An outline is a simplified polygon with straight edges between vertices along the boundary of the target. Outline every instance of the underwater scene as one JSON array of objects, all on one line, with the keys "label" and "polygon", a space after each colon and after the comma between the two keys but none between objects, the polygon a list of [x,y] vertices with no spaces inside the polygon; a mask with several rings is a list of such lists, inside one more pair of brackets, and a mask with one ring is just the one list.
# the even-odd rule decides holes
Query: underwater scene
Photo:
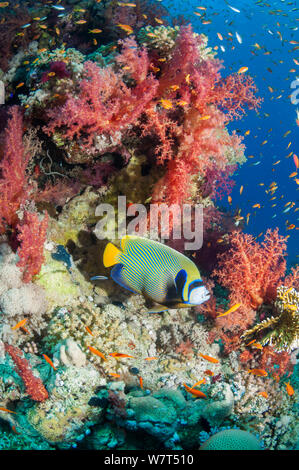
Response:
[{"label": "underwater scene", "polygon": [[298,199],[299,179],[298,134],[299,120],[299,5],[296,0],[131,0],[12,0],[0,3],[0,451],[108,451],[115,456],[128,451],[152,451],[163,455],[173,451],[189,453],[200,451],[290,451],[299,449],[299,212]]}]

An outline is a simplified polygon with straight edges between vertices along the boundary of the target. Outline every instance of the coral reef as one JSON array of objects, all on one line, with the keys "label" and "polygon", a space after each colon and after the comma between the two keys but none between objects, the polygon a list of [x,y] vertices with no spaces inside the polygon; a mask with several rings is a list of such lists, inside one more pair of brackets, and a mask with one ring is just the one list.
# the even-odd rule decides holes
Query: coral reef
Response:
[{"label": "coral reef", "polygon": [[[153,1],[143,0],[132,4],[67,0],[65,4],[27,1],[22,10],[13,2],[4,22],[0,21],[1,80],[5,82],[6,103],[0,109],[0,449],[91,449],[95,450],[186,449],[280,450],[296,448],[298,441],[298,307],[299,271],[297,265],[286,275],[286,240],[276,230],[268,230],[262,243],[242,231],[245,218],[217,207],[217,202],[232,191],[234,173],[246,161],[243,137],[228,126],[249,110],[256,111],[262,103],[252,78],[244,73],[221,74],[224,66],[206,35],[179,20],[170,22],[165,8]],[[186,203],[203,205],[204,247],[185,253],[198,264],[211,299],[198,307],[169,309],[161,313],[149,313],[150,299],[125,290],[109,278],[109,270],[103,264],[103,252],[108,240],[120,244],[115,228],[133,221],[132,203],[146,211],[153,202],[162,210],[174,204],[181,210]],[[151,235],[147,215],[138,223],[143,236]],[[184,253],[185,234],[180,240],[170,239],[167,243]],[[106,222],[100,207],[115,215]],[[162,223],[158,223],[156,238],[163,237]],[[124,207],[118,206],[120,195],[125,199]],[[169,228],[175,231],[174,215]]]}]

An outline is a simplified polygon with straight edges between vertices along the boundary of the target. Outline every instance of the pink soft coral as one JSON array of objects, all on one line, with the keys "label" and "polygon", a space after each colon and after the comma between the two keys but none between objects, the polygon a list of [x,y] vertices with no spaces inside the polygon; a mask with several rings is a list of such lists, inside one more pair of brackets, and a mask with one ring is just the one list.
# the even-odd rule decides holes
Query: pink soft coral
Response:
[{"label": "pink soft coral", "polygon": [[264,242],[260,244],[254,240],[254,236],[235,231],[229,237],[229,242],[230,248],[224,253],[219,256],[219,268],[214,271],[214,274],[222,285],[230,290],[230,298],[233,303],[239,302],[245,307],[251,307],[255,309],[264,302],[268,302],[274,299],[276,295],[276,290],[281,281],[286,269],[286,263],[285,259],[286,251],[286,239],[280,236],[277,229],[272,232],[269,228],[264,237]]},{"label": "pink soft coral", "polygon": [[34,275],[38,274],[44,261],[43,251],[48,222],[48,214],[46,213],[42,221],[40,221],[37,213],[31,213],[26,211],[22,221],[17,227],[19,231],[18,239],[21,244],[18,251],[18,255],[20,259],[17,265],[23,269],[23,282],[30,282]]},{"label": "pink soft coral", "polygon": [[[119,72],[115,72],[112,67],[101,68],[96,64],[89,61],[85,62],[85,78],[81,82],[78,96],[70,96],[61,108],[49,110],[50,123],[43,129],[50,135],[58,131],[65,138],[71,140],[75,138],[80,139],[82,144],[89,149],[93,146],[95,135],[105,135],[113,139],[119,139],[118,133],[127,129],[136,122],[148,103],[152,100],[157,90],[158,82],[149,71],[149,60],[145,49],[139,50],[134,40],[128,39],[123,43],[123,52],[117,59],[119,66],[125,66],[125,70],[121,69]],[[135,82],[134,86],[128,87],[124,81],[125,74],[131,76]]]},{"label": "pink soft coral", "polygon": [[17,212],[21,205],[25,203],[29,193],[29,185],[26,170],[30,158],[30,154],[26,152],[23,143],[23,125],[22,114],[17,106],[11,108],[10,117],[4,135],[4,154],[0,164],[0,233],[4,233],[7,226],[15,226],[18,220]]}]

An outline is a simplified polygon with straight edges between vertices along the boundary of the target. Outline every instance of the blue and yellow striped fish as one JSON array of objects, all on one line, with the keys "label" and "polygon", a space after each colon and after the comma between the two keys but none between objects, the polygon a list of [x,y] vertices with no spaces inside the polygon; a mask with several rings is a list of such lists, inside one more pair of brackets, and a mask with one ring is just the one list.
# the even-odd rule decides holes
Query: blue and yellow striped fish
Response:
[{"label": "blue and yellow striped fish", "polygon": [[[104,251],[103,260],[104,267],[113,267],[111,271],[111,276],[113,280],[123,287],[135,293],[142,294],[147,298],[162,306],[150,312],[158,312],[172,308],[180,308],[198,305],[208,300],[210,296],[208,291],[204,286],[198,269],[194,263],[184,255],[169,247],[153,240],[135,236],[125,236],[121,241],[122,252],[114,244],[108,243]],[[91,279],[103,279],[103,276],[96,276]]]}]

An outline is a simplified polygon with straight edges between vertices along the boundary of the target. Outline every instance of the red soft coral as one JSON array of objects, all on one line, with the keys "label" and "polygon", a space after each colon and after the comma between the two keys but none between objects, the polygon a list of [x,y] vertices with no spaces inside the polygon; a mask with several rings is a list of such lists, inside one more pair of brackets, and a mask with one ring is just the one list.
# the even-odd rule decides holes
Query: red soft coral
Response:
[{"label": "red soft coral", "polygon": [[26,390],[27,394],[35,401],[41,402],[45,401],[48,397],[48,393],[43,384],[42,380],[34,375],[29,362],[24,356],[23,352],[18,348],[14,346],[4,343],[5,351],[10,355],[12,359],[15,364],[15,368],[17,372],[22,379],[24,383]]},{"label": "red soft coral", "polygon": [[262,351],[259,361],[259,367],[265,369],[270,372],[276,374],[281,377],[286,373],[292,371],[294,366],[291,362],[291,355],[286,351],[276,352],[272,346],[265,346]]},{"label": "red soft coral", "polygon": [[40,221],[37,213],[32,213],[25,211],[22,222],[17,227],[19,231],[18,239],[21,244],[18,251],[18,255],[20,259],[17,265],[23,268],[23,282],[30,282],[34,275],[38,274],[44,261],[43,249],[46,238],[46,234],[48,223],[48,214],[46,213],[42,221]]},{"label": "red soft coral", "polygon": [[0,233],[4,233],[7,226],[15,226],[18,220],[17,212],[20,207],[27,199],[29,192],[29,186],[26,171],[27,166],[30,159],[30,154],[26,152],[23,143],[23,124],[22,115],[18,107],[14,106],[11,110],[10,115],[4,136],[4,154],[0,164],[0,192],[1,196],[0,201]]},{"label": "red soft coral", "polygon": [[274,299],[276,295],[276,290],[285,272],[286,266],[285,256],[286,254],[286,239],[280,236],[277,229],[273,231],[269,230],[265,233],[264,242],[260,244],[254,240],[253,236],[236,231],[229,235],[229,242],[230,248],[224,253],[219,255],[219,268],[214,271],[214,274],[222,285],[230,290],[230,300],[235,303],[239,302],[245,307],[251,307],[255,309],[264,302],[268,302]]},{"label": "red soft coral", "polygon": [[[220,61],[212,57],[202,59],[201,54],[202,37],[194,36],[191,26],[181,28],[170,60],[162,66],[157,97],[162,104],[150,110],[151,114],[143,127],[143,133],[155,133],[160,142],[156,147],[157,163],[167,163],[166,175],[159,181],[154,190],[153,201],[158,202],[165,201],[168,205],[185,203],[192,195],[192,182],[200,175],[202,182],[208,174],[210,185],[215,193],[217,189],[216,182],[224,174],[228,165],[234,170],[229,159],[229,154],[234,150],[236,159],[244,150],[242,138],[233,133],[229,135],[225,127],[232,118],[240,117],[247,107],[254,110],[260,105],[260,99],[255,97],[256,88],[251,78],[238,75],[233,75],[223,79],[219,72],[222,66]],[[163,109],[163,99],[172,102],[168,110]]]},{"label": "red soft coral", "polygon": [[[209,119],[203,120],[201,114],[194,108],[190,108],[185,113],[184,121],[176,137],[178,145],[177,155],[168,162],[167,170],[163,178],[159,182],[155,188],[153,199],[156,202],[161,201],[165,202],[169,205],[174,204],[181,204],[188,201],[188,199],[192,194],[192,181],[200,175],[203,179],[209,170],[209,176],[211,181],[211,170],[213,167],[213,173],[215,178],[219,178],[219,174],[224,171],[229,162],[227,157],[228,153],[228,148],[234,150],[237,154],[243,151],[244,147],[242,143],[242,139],[235,134],[229,135],[225,130],[225,115],[214,107],[211,107],[209,111]],[[165,144],[168,153],[169,142],[166,139]],[[171,128],[174,133],[174,125]]]}]

